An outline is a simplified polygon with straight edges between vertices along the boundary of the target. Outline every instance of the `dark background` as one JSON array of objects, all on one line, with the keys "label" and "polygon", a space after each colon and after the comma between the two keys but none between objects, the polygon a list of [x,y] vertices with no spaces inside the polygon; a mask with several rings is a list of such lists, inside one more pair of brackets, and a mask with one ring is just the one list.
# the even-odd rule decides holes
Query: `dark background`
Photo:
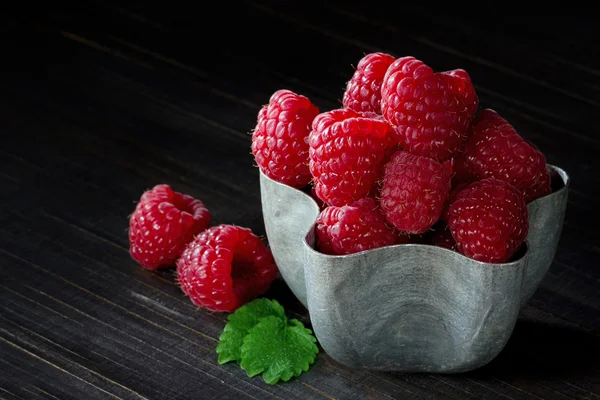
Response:
[{"label": "dark background", "polygon": [[[186,5],[173,2],[91,3],[6,6],[0,17],[3,32],[0,62],[0,312],[0,398],[7,399],[323,399],[448,399],[592,399],[600,392],[599,346],[600,304],[599,237],[598,233],[600,74],[597,22],[583,14],[571,17],[565,8],[548,17],[508,16],[515,8],[490,2],[473,7],[448,5],[454,16],[435,16],[436,6],[424,3],[390,10],[381,3],[244,1]],[[566,169],[572,179],[565,225],[555,261],[535,296],[524,309],[508,346],[490,365],[468,374],[450,375],[383,373],[348,369],[321,353],[310,371],[287,383],[267,387],[260,378],[248,378],[236,365],[217,365],[215,347],[227,315],[196,309],[175,284],[173,269],[152,273],[137,266],[128,255],[127,218],[143,191],[161,182],[203,200],[213,214],[213,223],[242,224],[264,235],[257,172],[250,151],[250,135],[259,109],[276,89],[287,88],[307,96],[323,111],[339,107],[344,87],[360,57],[374,51],[416,56],[437,70],[466,68],[474,82],[483,107],[494,108],[545,153],[548,162]],[[280,301],[292,315],[309,324],[307,313],[281,281],[267,295]],[[537,11],[551,13],[546,5]]]}]

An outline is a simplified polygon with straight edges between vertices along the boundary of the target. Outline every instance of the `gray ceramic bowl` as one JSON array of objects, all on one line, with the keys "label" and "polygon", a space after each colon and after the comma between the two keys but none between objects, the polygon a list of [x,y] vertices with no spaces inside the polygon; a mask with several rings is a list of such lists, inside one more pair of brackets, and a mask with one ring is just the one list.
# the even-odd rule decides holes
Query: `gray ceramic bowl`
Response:
[{"label": "gray ceramic bowl", "polygon": [[512,332],[521,307],[534,293],[553,260],[561,233],[567,199],[569,179],[565,171],[553,166],[548,167],[562,185],[551,194],[528,204],[530,229],[525,248],[515,261],[502,264],[490,264],[475,261],[455,252],[435,246],[416,244],[395,245],[343,256],[324,255],[314,250],[314,225],[320,210],[314,200],[303,192],[271,180],[261,173],[260,180],[263,215],[269,243],[282,276],[295,295],[308,309],[313,329],[322,347],[332,358],[349,367],[391,371],[452,373],[468,371],[485,365],[503,349]]}]

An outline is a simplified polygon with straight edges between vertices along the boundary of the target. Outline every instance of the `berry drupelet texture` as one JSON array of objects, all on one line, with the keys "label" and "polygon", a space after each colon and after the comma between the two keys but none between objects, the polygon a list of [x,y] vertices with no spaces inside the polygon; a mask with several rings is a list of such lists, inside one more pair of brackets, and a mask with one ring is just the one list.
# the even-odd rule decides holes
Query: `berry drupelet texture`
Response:
[{"label": "berry drupelet texture", "polygon": [[168,267],[173,265],[187,243],[192,239],[194,235],[206,229],[210,225],[211,214],[202,202],[188,195],[173,191],[167,184],[161,184],[143,193],[139,202],[129,220],[129,231],[130,255],[145,268],[152,270],[162,267]]},{"label": "berry drupelet texture", "polygon": [[449,194],[450,188],[450,175],[447,167],[431,158],[414,155],[404,151],[397,151],[385,168],[384,178],[380,196],[380,204],[386,218],[396,229],[403,233],[418,234],[424,233],[439,219]]},{"label": "berry drupelet texture", "polygon": [[320,251],[327,254],[341,255],[354,253],[375,248],[395,244],[396,238],[392,231],[386,226],[384,218],[374,199],[370,198],[365,198],[356,201],[349,205],[338,207],[331,206],[322,211],[317,219],[316,230]]},{"label": "berry drupelet texture", "polygon": [[529,227],[527,206],[520,191],[509,183],[493,178],[488,178],[470,184],[458,193],[448,209],[448,227],[460,251],[467,256],[476,260],[491,263],[501,263],[509,261],[519,247],[526,239]]},{"label": "berry drupelet texture", "polygon": [[468,134],[468,129],[474,112],[478,105],[478,99],[469,77],[465,71],[458,70],[436,73],[427,65],[413,57],[404,57],[396,60],[389,67],[385,75],[382,87],[382,114],[394,128],[404,149],[412,154],[434,158],[439,161],[445,161],[457,153],[463,146]]},{"label": "berry drupelet texture", "polygon": [[177,276],[182,289],[189,297],[194,304],[214,311],[231,312],[247,302],[265,293],[277,274],[277,268],[271,253],[259,237],[246,228],[229,225],[219,225],[208,229],[200,234],[186,247],[181,256],[177,261]]},{"label": "berry drupelet texture", "polygon": [[390,126],[382,118],[367,116],[352,110],[344,109],[339,109],[319,114],[313,121],[313,128],[309,136],[309,154],[310,162],[309,166],[314,180],[315,194],[328,205],[337,206],[342,206],[367,196],[371,194],[385,158],[387,147],[389,143]]}]

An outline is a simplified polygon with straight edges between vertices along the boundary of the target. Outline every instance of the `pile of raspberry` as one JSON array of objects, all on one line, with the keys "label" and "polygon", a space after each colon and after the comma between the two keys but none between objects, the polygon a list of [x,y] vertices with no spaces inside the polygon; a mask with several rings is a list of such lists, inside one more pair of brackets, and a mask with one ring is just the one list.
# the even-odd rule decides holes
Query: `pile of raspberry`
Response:
[{"label": "pile of raspberry", "polygon": [[276,91],[259,113],[257,124],[252,134],[252,152],[262,173],[273,180],[310,193],[322,209],[315,227],[319,252],[332,255],[343,255],[391,245],[418,243],[443,247],[482,262],[503,263],[511,260],[525,240],[529,229],[527,203],[551,193],[550,178],[544,155],[533,145],[521,137],[510,123],[492,109],[479,110],[479,100],[468,73],[461,69],[437,72],[415,57],[396,58],[386,53],[371,53],[361,59],[347,84],[341,108],[322,112],[306,97],[285,89]]},{"label": "pile of raspberry", "polygon": [[223,224],[211,227],[211,214],[202,201],[185,194],[174,191],[169,185],[161,184],[143,193],[129,220],[129,232],[130,254],[142,267],[151,270],[176,266],[177,278],[181,288],[194,304],[216,312],[232,312],[242,305],[266,292],[277,275],[277,269],[270,250],[250,229],[232,225]]}]

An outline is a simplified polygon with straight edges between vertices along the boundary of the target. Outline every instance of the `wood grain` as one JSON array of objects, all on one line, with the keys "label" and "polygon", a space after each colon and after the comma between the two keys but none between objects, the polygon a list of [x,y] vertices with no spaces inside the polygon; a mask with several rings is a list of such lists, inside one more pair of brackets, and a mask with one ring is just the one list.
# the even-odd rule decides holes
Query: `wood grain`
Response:
[{"label": "wood grain", "polygon": [[[304,3],[268,1],[242,1],[233,6],[218,3],[210,14],[200,14],[185,5],[105,2],[43,5],[33,10],[10,10],[0,16],[4,31],[3,72],[0,76],[0,188],[0,399],[549,399],[554,400],[599,398],[600,256],[598,217],[600,138],[596,123],[600,105],[600,66],[594,21],[572,17],[527,18],[503,15],[500,8],[484,4],[485,21],[465,16],[435,16],[423,5],[404,6],[400,14],[343,2]],[[198,309],[180,292],[171,269],[152,273],[139,268],[128,255],[127,218],[143,190],[163,182],[203,200],[212,211],[214,223],[231,223],[249,227],[264,236],[257,173],[249,145],[258,110],[276,89],[287,88],[309,96],[322,111],[339,107],[345,84],[361,56],[370,51],[417,56],[437,70],[464,68],[471,74],[483,106],[496,109],[546,154],[548,162],[565,168],[573,178],[562,239],[551,270],[521,316],[509,344],[496,360],[480,370],[457,375],[383,373],[348,369],[321,353],[310,371],[289,382],[270,387],[233,365],[218,365],[214,349],[227,316]],[[281,301],[290,314],[310,324],[306,311],[280,280],[267,294]]]}]

